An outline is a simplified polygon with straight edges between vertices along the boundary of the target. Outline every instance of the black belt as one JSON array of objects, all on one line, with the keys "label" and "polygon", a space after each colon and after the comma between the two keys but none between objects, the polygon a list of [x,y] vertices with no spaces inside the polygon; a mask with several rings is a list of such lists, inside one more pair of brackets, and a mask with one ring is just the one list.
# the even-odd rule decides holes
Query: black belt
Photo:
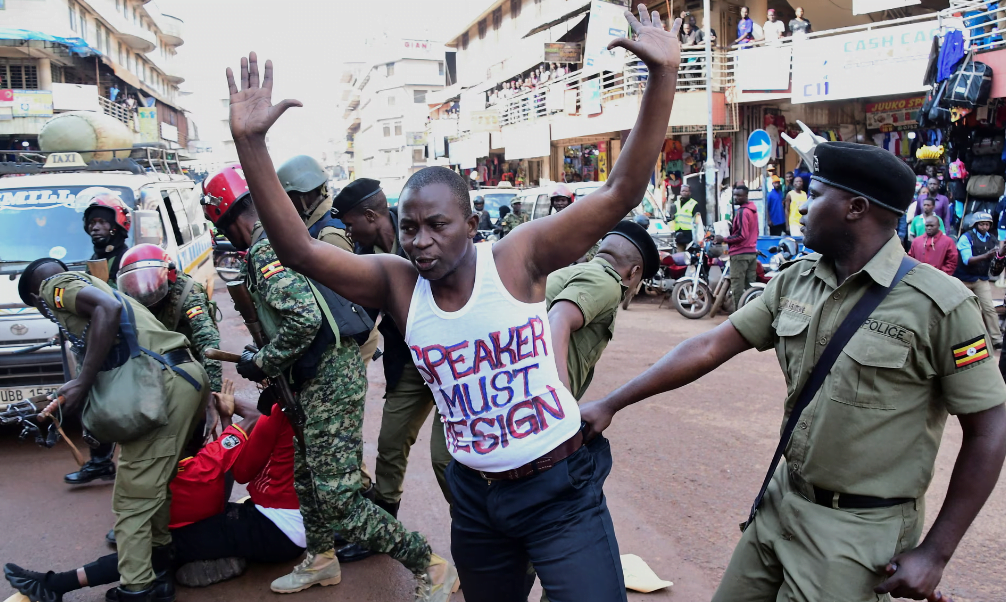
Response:
[{"label": "black belt", "polygon": [[186,346],[182,348],[178,348],[167,352],[163,356],[169,365],[172,366],[187,363],[194,362],[195,360]]},{"label": "black belt", "polygon": [[839,493],[814,486],[814,501],[819,505],[831,508],[860,509],[883,508],[890,507],[914,501],[914,498],[883,498],[852,494]]},{"label": "black belt", "polygon": [[162,364],[163,369],[170,369],[180,376],[198,391],[201,391],[201,384],[193,377],[176,366],[195,361],[187,347],[171,350],[162,355],[147,349],[141,348],[142,352]]}]

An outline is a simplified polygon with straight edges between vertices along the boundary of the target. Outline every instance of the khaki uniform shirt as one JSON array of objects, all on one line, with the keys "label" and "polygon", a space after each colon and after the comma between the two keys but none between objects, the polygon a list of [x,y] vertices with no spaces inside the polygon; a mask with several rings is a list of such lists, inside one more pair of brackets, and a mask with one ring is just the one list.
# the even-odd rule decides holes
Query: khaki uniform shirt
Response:
[{"label": "khaki uniform shirt", "polygon": [[[79,315],[76,308],[76,298],[80,291],[90,286],[114,298],[113,289],[95,277],[78,272],[65,272],[51,277],[44,281],[40,289],[40,296],[61,324],[73,335],[81,337],[90,320]],[[180,333],[169,331],[143,305],[127,296],[121,296],[131,305],[134,316],[134,326],[140,346],[162,355],[172,350],[189,346],[189,340]]]},{"label": "khaki uniform shirt", "polygon": [[[331,226],[325,226],[318,235],[318,240],[331,244],[351,253],[353,252],[353,244],[351,243],[345,230]],[[327,198],[314,210],[305,222],[305,226],[309,228],[327,215],[331,211],[333,204],[332,198]]]},{"label": "khaki uniform shirt", "polygon": [[[923,263],[910,271],[851,338],[797,424],[785,454],[791,474],[809,484],[837,492],[888,498],[922,498],[931,481],[947,415],[975,413],[997,406],[1006,401],[1006,388],[992,354],[977,299],[961,282]],[[859,271],[839,286],[832,262],[815,254],[792,263],[769,282],[764,294],[729,317],[732,324],[749,343],[761,351],[774,347],[787,382],[786,419],[798,393],[838,326],[872,282],[889,286],[905,253],[896,235]]]},{"label": "khaki uniform shirt", "polygon": [[571,392],[578,401],[584,395],[592,380],[595,366],[614,333],[614,324],[617,310],[626,289],[622,284],[622,278],[605,259],[596,258],[591,261],[557,270],[547,277],[546,302],[550,310],[557,301],[567,301],[577,305],[584,317],[584,326],[571,334],[567,355],[567,368]]}]

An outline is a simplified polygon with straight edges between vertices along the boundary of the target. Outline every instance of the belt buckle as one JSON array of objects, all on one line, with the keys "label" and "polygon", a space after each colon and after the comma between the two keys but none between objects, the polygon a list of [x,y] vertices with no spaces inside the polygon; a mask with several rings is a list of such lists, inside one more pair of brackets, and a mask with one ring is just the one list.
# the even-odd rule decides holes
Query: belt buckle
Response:
[{"label": "belt buckle", "polygon": [[491,482],[495,480],[488,476],[486,472],[479,470],[478,472],[481,477],[485,480]]}]

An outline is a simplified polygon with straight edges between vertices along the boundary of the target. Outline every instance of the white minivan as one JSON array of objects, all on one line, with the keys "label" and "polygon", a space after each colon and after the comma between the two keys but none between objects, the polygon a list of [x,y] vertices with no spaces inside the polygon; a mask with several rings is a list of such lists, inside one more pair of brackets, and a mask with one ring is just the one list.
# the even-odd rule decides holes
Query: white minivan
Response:
[{"label": "white minivan", "polygon": [[[165,249],[174,260],[176,267],[193,276],[211,295],[215,274],[212,259],[211,233],[200,204],[201,188],[186,176],[165,172],[163,163],[114,160],[99,170],[95,163],[85,165],[78,158],[80,169],[58,168],[49,173],[38,165],[26,166],[22,163],[0,163],[0,407],[55,390],[74,374],[74,368],[59,342],[57,326],[21,302],[17,293],[18,275],[28,263],[40,257],[56,257],[76,270],[83,270],[93,251],[91,239],[84,230],[83,212],[96,189],[108,190],[120,197],[131,210],[132,224],[128,244],[153,243]],[[153,165],[161,165],[161,172],[151,171]]]}]

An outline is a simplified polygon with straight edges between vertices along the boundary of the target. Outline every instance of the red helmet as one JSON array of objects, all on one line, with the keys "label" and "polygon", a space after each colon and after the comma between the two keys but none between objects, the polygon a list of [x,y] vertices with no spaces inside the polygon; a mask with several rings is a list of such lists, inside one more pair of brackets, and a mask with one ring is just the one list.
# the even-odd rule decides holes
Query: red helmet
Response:
[{"label": "red helmet", "polygon": [[574,198],[574,194],[565,184],[561,183],[556,183],[553,187],[550,192],[550,197],[564,197],[568,198],[572,201]]},{"label": "red helmet", "polygon": [[204,195],[201,201],[205,216],[217,226],[233,205],[250,192],[243,171],[239,164],[232,164],[205,179],[202,186]]},{"label": "red helmet", "polygon": [[176,280],[176,274],[170,256],[159,246],[152,244],[140,244],[126,251],[122,256],[117,277],[117,287],[123,292],[134,298],[146,307],[150,307],[161,301],[167,294],[171,284]]},{"label": "red helmet", "polygon": [[94,211],[102,209],[111,211],[114,223],[124,229],[127,235],[131,227],[130,209],[118,196],[110,192],[102,192],[95,195],[88,206],[85,210],[83,216],[83,221],[85,232],[87,232],[89,220]]}]

